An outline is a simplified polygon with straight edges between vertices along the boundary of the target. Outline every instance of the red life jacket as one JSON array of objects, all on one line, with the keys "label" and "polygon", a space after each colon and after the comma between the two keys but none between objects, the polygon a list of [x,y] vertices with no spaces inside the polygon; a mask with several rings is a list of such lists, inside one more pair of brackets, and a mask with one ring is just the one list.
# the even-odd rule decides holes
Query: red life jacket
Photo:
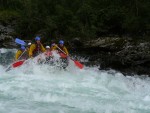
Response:
[{"label": "red life jacket", "polygon": [[51,51],[47,51],[49,52],[45,52],[45,56],[47,57],[52,56],[52,55]]},{"label": "red life jacket", "polygon": [[61,57],[62,58],[67,58],[67,55],[63,53],[59,53],[59,54]]}]

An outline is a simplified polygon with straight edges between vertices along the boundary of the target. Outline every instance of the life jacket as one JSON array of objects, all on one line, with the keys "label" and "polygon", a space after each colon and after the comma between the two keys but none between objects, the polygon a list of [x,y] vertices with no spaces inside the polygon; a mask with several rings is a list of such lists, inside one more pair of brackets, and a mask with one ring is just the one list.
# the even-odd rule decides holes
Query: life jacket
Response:
[{"label": "life jacket", "polygon": [[[64,51],[64,46],[60,46],[59,44],[58,46],[60,49],[57,48],[58,51],[58,53],[64,53],[62,51]],[[60,49],[62,49],[60,50]],[[61,51],[61,50],[63,50]]]},{"label": "life jacket", "polygon": [[33,54],[34,56],[39,55],[42,51],[42,49],[41,44],[35,44],[36,48],[33,50]]},{"label": "life jacket", "polygon": [[[64,51],[64,48],[65,46],[60,46],[58,45],[58,46],[60,49],[57,48],[58,52],[59,55],[61,56],[61,58],[67,58],[67,55],[65,54],[62,51]],[[60,49],[62,49],[60,50]],[[61,50],[63,50],[61,51]]]},{"label": "life jacket", "polygon": [[[26,51],[25,52],[23,51],[21,49],[17,51],[21,51],[22,53],[20,54],[20,56],[18,57],[20,61],[21,59],[28,59],[29,56],[28,56],[28,52]],[[24,52],[24,53],[23,53]],[[20,57],[20,58],[19,57]]]}]

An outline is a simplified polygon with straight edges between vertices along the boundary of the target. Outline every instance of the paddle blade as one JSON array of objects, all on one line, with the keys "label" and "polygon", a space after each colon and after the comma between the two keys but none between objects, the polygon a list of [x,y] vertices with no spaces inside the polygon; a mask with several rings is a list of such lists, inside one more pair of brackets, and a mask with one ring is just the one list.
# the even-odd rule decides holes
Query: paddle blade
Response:
[{"label": "paddle blade", "polygon": [[15,40],[16,43],[21,45],[25,46],[26,44],[24,41],[17,38]]},{"label": "paddle blade", "polygon": [[80,61],[74,61],[75,65],[81,69],[83,69],[84,65],[79,62]]},{"label": "paddle blade", "polygon": [[18,61],[12,64],[12,67],[15,68],[21,66],[24,62],[26,60],[21,60],[23,61]]}]

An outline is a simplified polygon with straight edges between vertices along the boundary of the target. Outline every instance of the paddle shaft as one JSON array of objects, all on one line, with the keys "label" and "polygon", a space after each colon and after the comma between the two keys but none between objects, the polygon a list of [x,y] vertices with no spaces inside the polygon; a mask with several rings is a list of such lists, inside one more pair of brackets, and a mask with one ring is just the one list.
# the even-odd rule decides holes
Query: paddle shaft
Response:
[{"label": "paddle shaft", "polygon": [[55,45],[60,51],[67,55],[63,50],[56,45]]},{"label": "paddle shaft", "polygon": [[23,53],[19,56],[18,60],[20,60],[20,59],[24,54],[26,52],[26,48]]}]

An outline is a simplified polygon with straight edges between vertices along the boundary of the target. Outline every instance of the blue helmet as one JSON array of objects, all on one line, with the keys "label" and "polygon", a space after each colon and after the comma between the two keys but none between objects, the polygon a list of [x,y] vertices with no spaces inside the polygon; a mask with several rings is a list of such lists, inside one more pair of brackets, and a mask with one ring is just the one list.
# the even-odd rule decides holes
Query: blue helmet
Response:
[{"label": "blue helmet", "polygon": [[36,36],[35,41],[40,41],[41,38],[38,36]]},{"label": "blue helmet", "polygon": [[23,46],[21,46],[21,50],[25,50],[25,47]]},{"label": "blue helmet", "polygon": [[60,39],[59,44],[64,44],[64,42],[65,41],[61,40]]}]

